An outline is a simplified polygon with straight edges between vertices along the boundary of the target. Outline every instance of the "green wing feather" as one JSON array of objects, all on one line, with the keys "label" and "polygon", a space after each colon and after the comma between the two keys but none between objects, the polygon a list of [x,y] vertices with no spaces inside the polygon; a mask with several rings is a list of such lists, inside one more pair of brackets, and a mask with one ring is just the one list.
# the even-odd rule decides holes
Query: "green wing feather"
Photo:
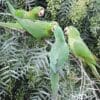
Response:
[{"label": "green wing feather", "polygon": [[87,62],[91,62],[96,65],[96,62],[92,53],[83,41],[82,39],[79,39],[75,40],[73,44],[73,49],[75,50],[73,50],[78,57],[79,55],[79,57],[84,59],[86,63]]},{"label": "green wing feather", "polygon": [[16,9],[14,14],[16,14],[14,15],[20,18],[25,18],[25,17],[27,13],[28,12],[22,9],[18,9],[17,11]]},{"label": "green wing feather", "polygon": [[34,37],[38,39],[48,37],[50,36],[52,32],[51,31],[52,26],[52,22],[40,21],[38,21],[34,22],[28,19],[24,19],[16,18],[17,20],[24,29],[28,32]]},{"label": "green wing feather", "polygon": [[52,22],[42,21],[38,21],[34,22],[28,19],[21,19],[16,17],[16,18],[18,22],[14,23],[8,22],[4,23],[6,22],[0,22],[0,26],[3,27],[5,27],[10,29],[22,31],[27,31],[28,32],[34,37],[38,39],[48,37],[52,34],[51,29],[53,26],[52,27]]},{"label": "green wing feather", "polygon": [[7,23],[3,22],[0,22],[0,26],[3,27],[11,29],[16,30],[24,31],[23,27],[18,23],[16,22],[17,23],[5,22]]}]

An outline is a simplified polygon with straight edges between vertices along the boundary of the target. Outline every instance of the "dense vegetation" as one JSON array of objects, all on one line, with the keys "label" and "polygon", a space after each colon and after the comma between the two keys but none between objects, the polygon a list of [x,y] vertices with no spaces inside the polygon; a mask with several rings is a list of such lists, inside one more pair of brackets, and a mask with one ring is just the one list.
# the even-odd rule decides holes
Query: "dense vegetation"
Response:
[{"label": "dense vegetation", "polygon": [[[49,63],[48,59],[47,54],[51,47],[50,45],[55,42],[54,41],[54,37],[53,35],[45,40],[38,40],[34,38],[29,34],[27,32],[23,32],[11,30],[6,28],[0,27],[0,100],[52,100],[52,98],[51,94],[52,94],[50,82],[50,72]],[[14,7],[17,8],[21,8],[26,10],[30,10],[35,6],[42,6],[46,9],[45,14],[46,15],[39,19],[42,20],[57,21],[63,29],[67,26],[70,25],[76,26],[79,30],[81,34],[81,36],[90,49],[98,58],[99,60],[100,56],[100,13],[99,15],[100,9],[100,0],[9,0]],[[93,81],[92,78],[93,77],[90,70],[89,69],[85,69],[85,70],[76,62],[78,61],[71,53],[70,56],[70,63],[68,67],[66,63],[65,65],[66,67],[62,76],[60,76],[60,87],[58,93],[59,100],[99,100],[100,98],[99,96],[100,92],[100,82]],[[14,22],[15,20],[11,15],[5,0],[0,0],[0,22]],[[98,59],[98,63],[100,63],[99,61]],[[66,40],[67,42],[67,37]]]}]

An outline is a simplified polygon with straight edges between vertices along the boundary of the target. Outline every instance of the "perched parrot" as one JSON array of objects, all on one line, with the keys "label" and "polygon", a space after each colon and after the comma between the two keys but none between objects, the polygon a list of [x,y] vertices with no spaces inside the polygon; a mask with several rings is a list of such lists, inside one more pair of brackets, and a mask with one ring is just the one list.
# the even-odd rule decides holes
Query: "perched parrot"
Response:
[{"label": "perched parrot", "polygon": [[[41,21],[37,20],[31,21],[33,20],[23,18],[19,18],[19,17],[15,15],[15,10],[11,4],[7,1],[6,1],[8,5],[10,11],[14,17],[17,21],[18,23],[17,22],[18,27],[16,28],[20,28],[23,27],[21,28],[28,32],[34,37],[38,39],[50,36],[51,32],[52,34],[51,28],[52,30],[53,24],[54,22]],[[12,23],[9,23],[9,25],[10,27]],[[7,22],[6,25],[8,25]]]},{"label": "perched parrot", "polygon": [[70,27],[66,27],[64,30],[66,35],[68,35],[68,43],[73,54],[87,64],[91,70],[94,76],[99,80],[100,80],[100,76],[96,68],[96,66],[100,67],[99,66],[96,62],[96,61],[95,57],[84,42],[81,38],[80,35],[79,31],[74,27],[72,26],[68,26]]},{"label": "perched parrot", "polygon": [[34,21],[34,22],[28,19],[24,19],[16,18],[19,23],[14,23],[6,22],[6,23],[4,22],[0,22],[0,26],[3,27],[10,28],[8,29],[18,30],[24,32],[25,31],[30,33],[34,38],[39,39],[48,37],[52,34],[53,34],[52,30],[51,30],[53,26],[54,21],[53,23],[53,21],[49,22],[45,21],[38,21],[40,20]]},{"label": "perched parrot", "polygon": [[15,16],[22,18],[34,20],[40,19],[38,18],[41,17],[44,15],[44,8],[40,6],[37,7],[35,7],[31,10],[30,11],[26,11],[22,9],[15,10]]},{"label": "perched parrot", "polygon": [[41,21],[37,20],[39,21],[34,21],[34,22],[28,19],[24,19],[16,18],[20,25],[28,32],[34,37],[38,39],[48,37],[52,34],[51,28],[52,30],[53,24],[54,22]]},{"label": "perched parrot", "polygon": [[65,62],[68,61],[69,51],[69,49],[64,37],[64,34],[62,30],[59,25],[55,24],[52,31],[53,31],[55,38],[55,43],[53,44],[49,53],[50,65],[51,73],[50,77],[51,81],[51,86],[53,94],[53,98],[54,100],[58,100],[57,97],[57,95],[59,87],[59,71],[61,71],[64,67]]},{"label": "perched parrot", "polygon": [[16,9],[18,10],[14,9],[14,7],[8,2],[10,1],[6,1],[11,13],[12,13],[12,15],[17,17],[27,19],[36,20],[40,17],[44,16],[44,11],[45,11],[43,7],[39,6],[38,7],[34,7],[32,10],[28,11],[21,9]]}]

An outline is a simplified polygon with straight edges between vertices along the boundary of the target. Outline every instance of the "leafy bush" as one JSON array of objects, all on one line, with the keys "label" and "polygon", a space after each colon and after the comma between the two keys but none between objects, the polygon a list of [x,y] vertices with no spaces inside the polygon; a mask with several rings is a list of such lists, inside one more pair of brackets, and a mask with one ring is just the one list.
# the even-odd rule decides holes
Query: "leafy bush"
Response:
[{"label": "leafy bush", "polygon": [[[48,38],[47,41],[50,43],[48,44],[42,40],[39,41],[35,39],[30,35],[26,32],[22,32],[10,30],[5,28],[0,28],[0,99],[3,100],[52,100],[51,91],[50,81],[49,62],[47,55],[49,50],[50,50],[51,46],[54,41],[53,37]],[[23,8],[27,10],[31,9],[32,6],[43,5],[45,8],[47,5],[45,18],[41,19],[43,20],[47,19],[50,20],[54,20],[58,21],[61,27],[63,28],[68,25],[73,25],[77,27],[80,31],[83,39],[85,40],[89,47],[98,57],[99,59],[100,53],[100,37],[99,33],[100,27],[99,23],[100,19],[98,11],[100,11],[99,6],[99,0],[94,0],[90,2],[87,0],[41,0],[30,0],[26,0],[26,2],[23,0],[12,0],[13,3],[16,8]],[[92,82],[95,82],[91,80],[84,69],[82,64],[77,63],[78,61],[71,53],[70,56],[70,66],[66,62],[64,72],[62,76],[60,76],[60,87],[58,92],[58,96],[59,100],[66,100],[66,98],[69,100],[94,100],[99,100],[98,98],[98,94],[96,90],[100,89],[98,86],[99,82],[96,84]],[[11,15],[8,10],[8,8],[6,4],[5,5],[5,1],[1,0],[0,2],[2,1],[0,9],[1,13],[0,14],[0,21],[5,21],[5,22],[9,21],[15,22],[15,20]]]}]

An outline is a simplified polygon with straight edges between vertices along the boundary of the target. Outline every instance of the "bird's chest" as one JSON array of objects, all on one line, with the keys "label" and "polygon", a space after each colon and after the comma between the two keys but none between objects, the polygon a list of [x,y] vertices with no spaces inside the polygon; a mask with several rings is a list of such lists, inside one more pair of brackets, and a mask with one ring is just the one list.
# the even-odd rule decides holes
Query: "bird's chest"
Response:
[{"label": "bird's chest", "polygon": [[74,45],[75,40],[71,39],[69,39],[68,42],[71,50],[73,51]]},{"label": "bird's chest", "polygon": [[77,53],[75,49],[76,48],[78,47],[75,47],[75,41],[77,40],[73,39],[70,39],[68,40],[71,52],[72,52],[76,57]]}]

